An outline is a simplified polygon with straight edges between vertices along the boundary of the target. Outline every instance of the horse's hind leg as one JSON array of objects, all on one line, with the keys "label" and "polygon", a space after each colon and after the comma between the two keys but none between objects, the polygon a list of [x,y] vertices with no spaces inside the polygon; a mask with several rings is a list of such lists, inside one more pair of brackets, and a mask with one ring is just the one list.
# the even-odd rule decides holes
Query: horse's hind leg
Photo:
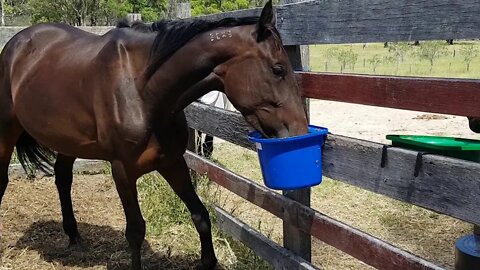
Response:
[{"label": "horse's hind leg", "polygon": [[0,115],[0,206],[9,181],[8,176],[8,169],[13,151],[16,143],[19,137],[22,132],[22,129],[16,120],[17,119],[6,119],[4,115]]},{"label": "horse's hind leg", "polygon": [[193,221],[198,233],[199,233],[201,244],[201,269],[214,269],[217,263],[213,247],[211,231],[211,224],[207,210],[195,192],[186,162],[182,156],[176,163],[175,161],[171,167],[159,169],[159,172],[167,181],[174,191],[181,199],[185,204],[189,210]]},{"label": "horse's hind leg", "polygon": [[61,154],[58,154],[54,167],[55,175],[55,182],[59,195],[61,206],[63,221],[63,227],[65,232],[69,237],[69,246],[75,245],[81,241],[81,238],[78,231],[77,224],[76,220],[74,216],[71,196],[71,192],[73,177],[73,165],[76,158],[72,157],[65,156]]},{"label": "horse's hind leg", "polygon": [[9,181],[8,176],[8,169],[11,157],[12,151],[13,153],[14,145],[10,144],[5,140],[0,139],[0,206]]}]

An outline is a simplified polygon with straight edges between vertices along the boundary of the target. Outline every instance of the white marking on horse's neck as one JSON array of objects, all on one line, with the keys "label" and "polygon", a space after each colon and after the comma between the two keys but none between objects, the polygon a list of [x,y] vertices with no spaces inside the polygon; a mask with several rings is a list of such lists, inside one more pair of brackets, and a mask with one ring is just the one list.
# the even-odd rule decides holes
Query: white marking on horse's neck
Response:
[{"label": "white marking on horse's neck", "polygon": [[210,33],[210,41],[213,42],[226,38],[232,38],[233,36],[231,32],[231,30],[225,30],[227,31],[222,31],[218,32]]}]

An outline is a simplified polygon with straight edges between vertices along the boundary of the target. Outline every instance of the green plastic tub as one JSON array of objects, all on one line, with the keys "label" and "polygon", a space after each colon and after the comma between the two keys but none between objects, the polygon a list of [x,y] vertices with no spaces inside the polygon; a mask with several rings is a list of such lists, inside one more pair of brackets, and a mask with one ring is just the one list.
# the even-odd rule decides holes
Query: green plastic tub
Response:
[{"label": "green plastic tub", "polygon": [[386,138],[392,141],[392,145],[398,147],[405,148],[413,150],[438,154],[476,162],[480,162],[480,140],[449,137],[415,135],[387,135]]}]

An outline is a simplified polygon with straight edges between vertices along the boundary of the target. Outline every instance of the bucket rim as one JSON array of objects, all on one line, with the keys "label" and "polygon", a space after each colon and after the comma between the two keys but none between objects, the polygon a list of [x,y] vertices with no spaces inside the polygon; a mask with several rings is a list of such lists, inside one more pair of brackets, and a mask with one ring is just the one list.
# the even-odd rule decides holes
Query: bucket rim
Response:
[{"label": "bucket rim", "polygon": [[270,143],[287,142],[303,140],[309,138],[326,135],[328,134],[328,128],[312,125],[308,125],[308,127],[309,133],[302,135],[283,138],[263,138],[263,137],[260,132],[256,131],[253,131],[248,134],[248,137],[250,141],[258,143]]}]

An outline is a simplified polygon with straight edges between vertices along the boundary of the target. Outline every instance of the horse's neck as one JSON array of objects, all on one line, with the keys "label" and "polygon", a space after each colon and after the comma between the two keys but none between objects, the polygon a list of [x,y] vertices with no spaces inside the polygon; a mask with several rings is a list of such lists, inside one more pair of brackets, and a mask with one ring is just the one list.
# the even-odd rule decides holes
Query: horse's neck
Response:
[{"label": "horse's neck", "polygon": [[201,34],[181,48],[168,59],[152,76],[146,85],[145,92],[146,102],[149,102],[157,117],[161,115],[168,117],[173,114],[181,110],[189,104],[210,91],[215,90],[223,91],[223,79],[214,72],[215,67],[235,56],[237,52],[236,48],[242,46],[242,39],[239,33],[235,33],[239,27],[234,28],[209,31]]}]

